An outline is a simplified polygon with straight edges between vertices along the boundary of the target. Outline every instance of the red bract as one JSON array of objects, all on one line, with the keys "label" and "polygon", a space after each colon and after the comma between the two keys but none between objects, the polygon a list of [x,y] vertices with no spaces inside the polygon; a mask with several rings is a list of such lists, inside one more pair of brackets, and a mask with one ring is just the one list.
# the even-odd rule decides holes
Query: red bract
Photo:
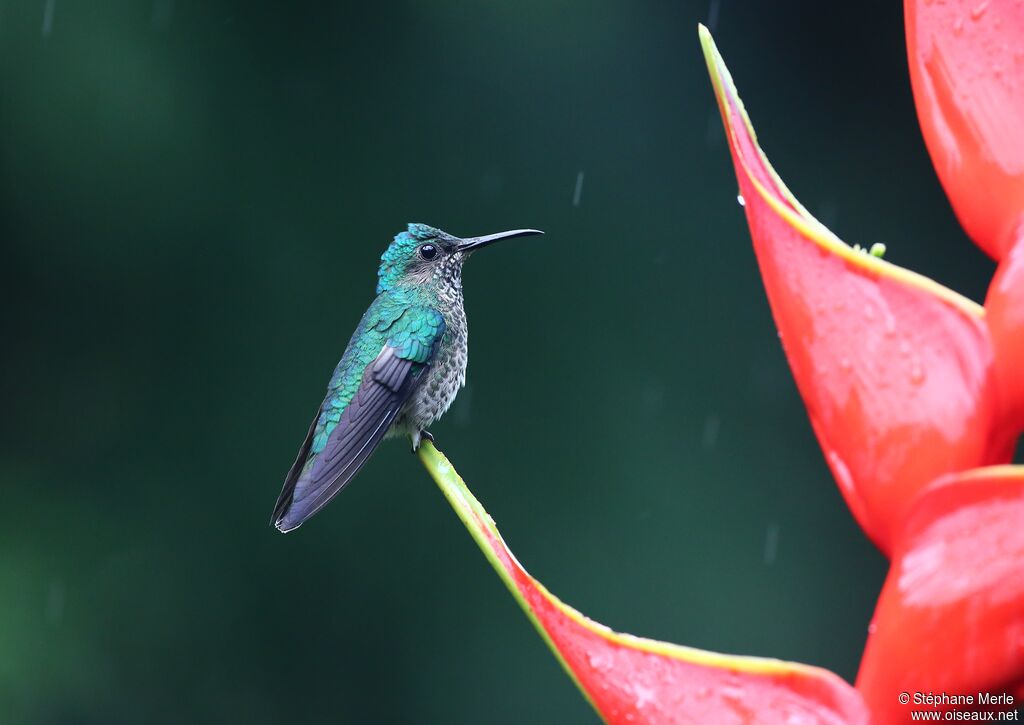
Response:
[{"label": "red bract", "polygon": [[938,2],[931,0],[906,0],[905,9],[907,48],[911,81],[923,135],[941,181],[962,225],[970,236],[995,259],[1001,259],[1024,232],[1024,84],[1024,4],[1015,0],[973,0],[969,2]]},{"label": "red bract", "polygon": [[[857,684],[876,723],[905,722],[913,709],[931,709],[927,694],[971,696],[962,709],[1007,708],[1013,701],[981,702],[981,695],[1024,695],[1024,474],[1024,467],[974,467],[1009,461],[1024,417],[1024,243],[1020,238],[1019,172],[998,178],[995,172],[1017,167],[1024,126],[1013,128],[1009,157],[1001,160],[997,143],[982,147],[965,121],[953,135],[937,134],[944,144],[934,159],[962,219],[973,224],[974,237],[1002,260],[984,309],[924,278],[850,249],[810,216],[778,178],[759,147],[732,80],[705,30],[701,37],[721,109],[762,276],[788,358],[826,456],[857,519],[884,551],[894,553],[893,567],[880,599]],[[966,184],[944,163],[952,159],[975,175]],[[992,108],[974,109],[965,101],[960,108],[978,123]],[[994,26],[1022,16],[999,8]],[[929,76],[930,90],[947,75],[942,67]],[[931,23],[932,41],[944,48],[938,23]],[[935,3],[937,15],[949,12],[952,5]],[[1016,22],[1017,46],[1024,40],[1021,24]],[[988,3],[981,3],[974,14],[980,20]],[[922,16],[908,7],[908,23]],[[1024,67],[1008,82],[1014,89]],[[979,94],[995,93],[982,83]]]},{"label": "red bract", "polygon": [[728,656],[613,632],[561,602],[524,570],[504,543],[494,523],[446,459],[432,444],[426,443],[419,448],[421,459],[476,542],[582,692],[606,722],[660,724],[684,723],[726,725],[752,723],[862,724],[868,721],[861,696],[849,685],[829,671],[804,665],[760,658]]},{"label": "red bract", "polygon": [[874,723],[894,723],[906,721],[909,708],[899,703],[899,693],[964,693],[974,697],[974,705],[986,709],[978,700],[979,693],[1016,695],[1016,703],[1024,691],[1024,466],[1003,466],[970,471],[938,480],[919,497],[899,537],[892,564],[876,610],[857,683],[871,710]]},{"label": "red bract", "polygon": [[995,355],[995,373],[1006,424],[1011,431],[1018,432],[1024,427],[1024,237],[1007,254],[1001,262],[989,289],[985,304]]},{"label": "red bract", "polygon": [[1018,432],[1024,425],[1024,338],[1024,4],[1016,0],[989,0],[974,3],[907,0],[905,7],[908,60],[914,96],[922,131],[938,174],[961,223],[972,238],[1000,264],[986,301],[996,354],[996,373],[1004,414]]},{"label": "red bract", "polygon": [[993,434],[997,411],[991,349],[983,308],[928,279],[847,246],[808,213],[776,175],[760,148],[730,75],[706,30],[700,33],[724,123],[766,292],[793,373],[827,460],[854,515],[870,537],[886,552],[891,549],[894,525],[913,496],[939,475],[991,463],[1008,461],[1012,453],[1007,441]]}]

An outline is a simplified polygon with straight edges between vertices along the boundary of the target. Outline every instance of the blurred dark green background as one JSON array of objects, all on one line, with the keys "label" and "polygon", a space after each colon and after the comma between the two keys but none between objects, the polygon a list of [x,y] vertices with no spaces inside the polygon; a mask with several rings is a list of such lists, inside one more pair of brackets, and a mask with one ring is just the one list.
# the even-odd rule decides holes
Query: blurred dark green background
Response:
[{"label": "blurred dark green background", "polygon": [[554,1],[407,0],[389,3],[104,2],[0,0],[0,317],[3,327],[0,436],[0,721],[18,723],[342,722],[587,723],[596,720],[404,444],[388,442],[344,495],[298,532],[283,538],[267,526],[272,505],[334,364],[373,292],[378,255],[408,221],[423,221],[463,236],[534,225],[548,236],[500,245],[472,260],[465,277],[472,350],[468,387],[434,433],[527,567],[564,600],[616,629],[714,650],[802,660],[853,678],[885,564],[853,522],[822,460],[782,353],[761,287],[696,33],[697,21],[710,22],[772,160],[801,200],[850,243],[887,242],[888,257],[981,300],[992,266],[960,232],[937,183],[916,126],[906,69],[900,3]]}]

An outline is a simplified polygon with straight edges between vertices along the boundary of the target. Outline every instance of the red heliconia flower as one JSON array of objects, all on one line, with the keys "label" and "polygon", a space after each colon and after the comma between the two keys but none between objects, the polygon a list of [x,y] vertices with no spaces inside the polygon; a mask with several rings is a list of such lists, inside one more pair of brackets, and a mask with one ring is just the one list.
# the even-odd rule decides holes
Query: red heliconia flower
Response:
[{"label": "red heliconia flower", "polygon": [[476,542],[577,686],[602,718],[613,725],[676,725],[740,725],[752,723],[800,723],[808,725],[864,725],[870,721],[860,693],[836,675],[816,667],[770,659],[729,656],[617,633],[564,604],[524,570],[506,546],[490,516],[476,500],[446,458],[429,442],[419,448],[421,459]]},{"label": "red heliconia flower", "polygon": [[[858,521],[885,552],[893,554],[893,568],[879,602],[857,684],[876,723],[907,721],[917,693],[1024,695],[1024,475],[1024,467],[978,467],[1010,461],[1020,428],[1021,350],[1024,313],[1022,244],[1011,239],[984,308],[926,279],[843,244],[804,209],[783,184],[762,153],[730,77],[706,31],[703,38],[766,291],[793,372],[830,465]],[[903,692],[912,699],[909,706],[899,699]],[[1018,125],[1018,144],[1024,134],[1024,125]],[[1024,67],[1013,78],[1024,82]]]},{"label": "red heliconia flower", "polygon": [[890,552],[902,514],[918,492],[938,476],[983,465],[1008,462],[1012,455],[1012,439],[997,428],[999,407],[994,379],[992,346],[983,308],[933,281],[846,245],[806,211],[781,181],[758,146],[754,132],[728,72],[706,30],[702,38],[736,170],[738,182],[769,302],[791,367],[815,431],[842,492],[859,523],[884,552]]},{"label": "red heliconia flower", "polygon": [[961,1],[907,0],[904,7],[910,77],[922,132],[939,177],[965,231],[995,260],[1003,259],[1013,245],[1020,241],[1024,232],[1024,94],[1024,4],[1015,0],[983,0]]},{"label": "red heliconia flower", "polygon": [[908,58],[912,85],[922,131],[934,165],[961,224],[978,245],[1000,263],[985,303],[996,353],[996,373],[1004,411],[1019,431],[1024,425],[1024,298],[1024,3],[1014,0],[987,0],[983,2],[935,2],[931,0],[907,0],[905,7]]},{"label": "red heliconia flower", "polygon": [[[856,689],[824,669],[773,660],[722,655],[612,632],[559,601],[517,563],[491,519],[446,460],[429,442],[419,448],[422,460],[483,552],[589,702],[609,723],[895,723],[911,721],[911,712],[932,709],[928,695],[987,697],[968,708],[1005,709],[1024,698],[1024,466],[994,465],[1008,462],[1024,422],[1024,238],[1021,174],[1024,169],[1024,60],[1024,0],[985,1],[970,6],[946,0],[907,3],[908,41],[917,102],[928,144],[944,184],[966,229],[1000,264],[984,308],[930,280],[842,242],[810,214],[787,189],[763,154],[729,73],[706,28],[700,27],[701,41],[721,113],[766,292],[791,368],[828,462],[856,519],[893,562],[871,625]],[[991,74],[980,79],[984,60]]]},{"label": "red heliconia flower", "polygon": [[[1000,466],[969,471],[937,480],[919,497],[900,535],[891,568],[879,600],[857,683],[871,710],[874,723],[904,723],[910,708],[899,702],[899,693],[962,693],[974,697],[973,705],[990,710],[978,700],[979,692],[989,696],[1010,695],[1019,706],[1024,694],[1024,466]],[[1006,702],[995,702],[996,709],[1005,709]]]}]

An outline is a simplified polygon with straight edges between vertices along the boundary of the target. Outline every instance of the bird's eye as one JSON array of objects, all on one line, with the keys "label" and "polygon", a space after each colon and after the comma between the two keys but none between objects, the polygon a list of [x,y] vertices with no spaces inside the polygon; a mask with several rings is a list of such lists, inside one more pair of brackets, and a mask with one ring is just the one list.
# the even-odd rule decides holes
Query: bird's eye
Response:
[{"label": "bird's eye", "polygon": [[422,258],[429,261],[435,258],[437,254],[437,248],[432,244],[423,244],[419,249],[419,253]]}]

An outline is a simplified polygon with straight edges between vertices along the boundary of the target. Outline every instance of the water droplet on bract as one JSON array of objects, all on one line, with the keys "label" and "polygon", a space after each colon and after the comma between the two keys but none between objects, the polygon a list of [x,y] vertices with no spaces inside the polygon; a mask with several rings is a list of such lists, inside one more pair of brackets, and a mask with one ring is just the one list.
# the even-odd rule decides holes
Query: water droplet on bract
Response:
[{"label": "water droplet on bract", "polygon": [[656,702],[656,696],[654,690],[648,687],[638,684],[637,684],[635,688],[636,695],[635,706],[638,710],[642,710],[647,706]]},{"label": "water droplet on bract", "polygon": [[902,356],[907,356],[910,351],[910,343],[905,339],[900,341],[899,346],[899,351]]},{"label": "water droplet on bract", "polygon": [[864,311],[865,317],[868,322],[873,322],[874,318],[874,310],[872,305],[866,306]]},{"label": "water droplet on bract", "polygon": [[868,626],[868,633],[870,634],[874,634],[877,630],[877,625],[875,622],[871,622]]},{"label": "water droplet on bract", "polygon": [[738,202],[740,206],[745,206],[745,200],[742,194],[738,194],[737,197],[737,202]]},{"label": "water droplet on bract", "polygon": [[600,671],[606,671],[610,668],[611,664],[608,658],[602,653],[589,652],[587,655],[589,665],[594,669]]},{"label": "water droplet on bract", "polygon": [[925,374],[923,368],[919,362],[915,362],[912,367],[910,376],[911,382],[915,385],[920,385],[925,380]]},{"label": "water droplet on bract", "polygon": [[954,23],[953,30],[955,35],[959,36],[962,32],[964,23],[963,22],[963,18],[958,18]]},{"label": "water droplet on bract", "polygon": [[743,688],[734,682],[728,682],[722,687],[720,691],[723,698],[734,700],[740,700],[743,698],[744,692]]},{"label": "water droplet on bract", "polygon": [[840,365],[843,370],[849,370],[851,366],[851,361],[846,357],[842,357],[840,361]]},{"label": "water droplet on bract", "polygon": [[971,11],[971,19],[975,21],[979,21],[985,13],[989,4],[989,0],[983,0],[983,2],[978,3]]}]

